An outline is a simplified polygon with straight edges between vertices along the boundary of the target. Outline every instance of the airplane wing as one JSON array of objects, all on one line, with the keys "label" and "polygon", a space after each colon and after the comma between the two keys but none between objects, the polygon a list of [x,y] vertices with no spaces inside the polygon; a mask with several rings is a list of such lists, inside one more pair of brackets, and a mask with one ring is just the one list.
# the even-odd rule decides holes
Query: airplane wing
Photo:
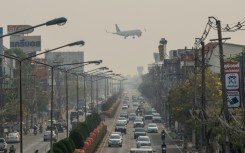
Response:
[{"label": "airplane wing", "polygon": [[108,32],[106,29],[106,33],[117,34],[113,32]]}]

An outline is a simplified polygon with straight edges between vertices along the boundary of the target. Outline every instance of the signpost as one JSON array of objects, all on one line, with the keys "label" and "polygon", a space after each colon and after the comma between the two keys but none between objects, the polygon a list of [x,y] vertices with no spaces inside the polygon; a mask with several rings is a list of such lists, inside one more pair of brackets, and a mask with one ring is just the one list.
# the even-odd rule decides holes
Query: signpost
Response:
[{"label": "signpost", "polygon": [[227,104],[228,108],[234,108],[239,107],[241,103],[240,98],[240,66],[239,62],[234,62],[230,61],[228,62],[224,62],[224,71],[226,84],[227,98]]}]

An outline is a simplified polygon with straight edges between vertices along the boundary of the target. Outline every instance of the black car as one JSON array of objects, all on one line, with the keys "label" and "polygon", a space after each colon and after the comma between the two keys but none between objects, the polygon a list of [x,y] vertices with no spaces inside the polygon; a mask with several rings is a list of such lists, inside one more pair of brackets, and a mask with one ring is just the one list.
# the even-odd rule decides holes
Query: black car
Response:
[{"label": "black car", "polygon": [[115,132],[120,132],[126,134],[127,132],[126,125],[122,122],[117,122],[115,126]]},{"label": "black car", "polygon": [[53,125],[56,126],[57,129],[59,133],[63,133],[64,131],[64,129],[61,123],[57,123]]},{"label": "black car", "polygon": [[139,135],[140,136],[146,136],[146,132],[144,128],[138,127],[136,129],[135,127],[134,134],[134,139],[137,139]]}]

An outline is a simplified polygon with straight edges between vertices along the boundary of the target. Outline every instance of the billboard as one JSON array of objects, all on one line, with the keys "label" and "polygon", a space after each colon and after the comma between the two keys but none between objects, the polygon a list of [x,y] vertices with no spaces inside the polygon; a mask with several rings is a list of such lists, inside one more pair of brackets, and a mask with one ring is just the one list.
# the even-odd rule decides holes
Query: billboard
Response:
[{"label": "billboard", "polygon": [[32,52],[41,51],[41,36],[28,36],[12,35],[14,36],[10,36],[10,48],[19,48],[23,50],[23,52],[27,53],[28,54]]},{"label": "billboard", "polygon": [[[11,33],[18,31],[24,30],[25,29],[32,28],[32,26],[28,25],[9,25],[8,24],[7,29],[8,34]],[[35,30],[33,29],[29,29],[31,30],[24,31],[17,34],[16,35],[24,34],[28,34],[33,32]]]},{"label": "billboard", "polygon": [[231,108],[239,107],[241,103],[240,100],[240,66],[239,62],[234,62],[230,61],[228,62],[224,62],[224,67],[225,81],[227,97],[227,105],[230,109]]}]

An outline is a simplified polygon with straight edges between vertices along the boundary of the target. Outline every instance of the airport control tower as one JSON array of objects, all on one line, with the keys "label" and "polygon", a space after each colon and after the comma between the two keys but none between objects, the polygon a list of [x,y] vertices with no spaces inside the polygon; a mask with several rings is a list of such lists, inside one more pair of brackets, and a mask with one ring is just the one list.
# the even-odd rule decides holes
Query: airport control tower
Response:
[{"label": "airport control tower", "polygon": [[159,42],[159,46],[158,47],[159,49],[160,61],[163,61],[166,57],[166,50],[167,40],[165,38],[161,38],[161,40]]}]

